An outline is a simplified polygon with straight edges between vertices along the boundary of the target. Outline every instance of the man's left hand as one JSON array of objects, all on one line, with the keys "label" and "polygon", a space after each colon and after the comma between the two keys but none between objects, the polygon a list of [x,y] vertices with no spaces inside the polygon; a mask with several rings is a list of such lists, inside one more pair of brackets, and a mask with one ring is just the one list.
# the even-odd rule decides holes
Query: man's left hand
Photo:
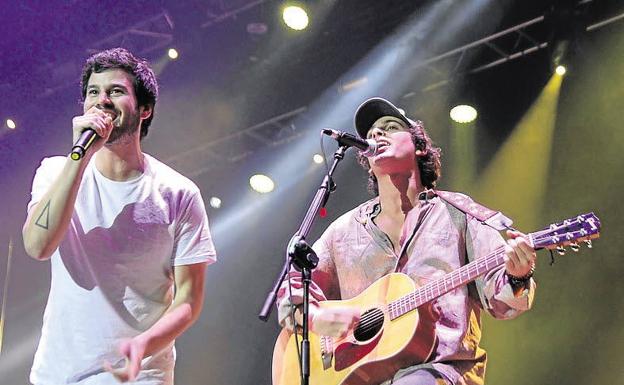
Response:
[{"label": "man's left hand", "polygon": [[508,230],[507,235],[509,238],[505,247],[506,261],[505,265],[507,274],[518,278],[527,276],[534,268],[535,265],[536,255],[534,248],[530,245],[526,235],[520,232]]},{"label": "man's left hand", "polygon": [[125,360],[125,365],[120,368],[113,368],[108,362],[104,363],[105,370],[109,372],[120,382],[134,381],[138,375],[141,369],[141,362],[144,357],[147,345],[147,342],[140,335],[131,339],[124,340],[120,345],[119,350],[120,354],[124,356]]}]

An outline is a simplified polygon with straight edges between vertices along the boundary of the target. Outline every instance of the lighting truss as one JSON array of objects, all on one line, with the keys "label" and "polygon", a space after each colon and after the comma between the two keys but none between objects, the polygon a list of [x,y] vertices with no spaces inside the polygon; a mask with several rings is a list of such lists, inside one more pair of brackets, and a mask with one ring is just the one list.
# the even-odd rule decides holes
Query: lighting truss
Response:
[{"label": "lighting truss", "polygon": [[[420,90],[407,93],[401,98],[411,97],[420,92],[427,92],[446,85],[458,77],[481,72],[539,51],[548,47],[549,42],[545,38],[544,16],[540,16],[470,43],[414,64],[414,70],[427,70],[438,74],[438,79]],[[202,167],[193,166],[184,172],[191,177],[203,174],[217,167],[223,166],[225,162],[236,162],[248,156],[260,145],[271,147],[290,141],[303,134],[292,122],[307,109],[305,105],[237,132],[229,136],[205,143],[183,154],[169,158],[167,162],[183,169],[185,165],[196,164],[198,154],[210,154],[210,161],[202,163]],[[624,13],[588,25],[584,30],[591,32],[614,22],[624,19]],[[215,16],[213,21],[217,23],[264,1],[258,0],[232,11]],[[468,56],[478,50],[482,60],[468,67],[462,66]],[[442,73],[435,69],[443,64],[452,71]],[[345,92],[340,86],[338,92]]]},{"label": "lighting truss", "polygon": [[[167,12],[163,11],[130,27],[96,42],[90,44],[86,50],[86,54],[90,55],[97,52],[114,47],[126,47],[138,56],[143,57],[152,52],[167,46],[173,41],[173,23]],[[67,79],[71,79],[76,73],[80,73],[80,63],[76,61],[59,62],[50,63],[40,70],[46,74],[47,80],[43,92],[39,97],[48,97],[75,84]]]},{"label": "lighting truss", "polygon": [[227,1],[221,0],[212,0],[206,11],[207,20],[201,24],[201,28],[207,28],[218,23],[225,21],[231,18],[236,18],[238,14],[242,13],[266,2],[268,0],[236,0],[238,1],[231,0]]},{"label": "lighting truss", "polygon": [[265,147],[274,147],[292,140],[302,135],[305,131],[298,129],[294,123],[295,118],[308,109],[304,106],[269,119],[265,121],[216,140],[210,141],[164,160],[166,163],[179,170],[190,178],[241,160],[252,154],[254,148]]},{"label": "lighting truss", "polygon": [[88,55],[99,51],[113,47],[125,47],[140,56],[145,56],[149,53],[167,46],[171,44],[173,40],[173,23],[167,12],[165,11],[140,22],[126,29],[94,43],[87,50]]}]

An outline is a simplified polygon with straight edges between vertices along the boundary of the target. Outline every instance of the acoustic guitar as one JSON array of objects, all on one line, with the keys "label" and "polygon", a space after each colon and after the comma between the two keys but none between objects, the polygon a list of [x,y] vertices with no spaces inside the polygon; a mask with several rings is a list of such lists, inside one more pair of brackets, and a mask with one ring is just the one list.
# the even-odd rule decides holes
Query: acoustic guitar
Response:
[{"label": "acoustic guitar", "polygon": [[[481,257],[442,277],[417,288],[414,281],[405,274],[393,273],[382,277],[357,296],[348,300],[329,300],[318,303],[321,308],[342,307],[353,307],[361,309],[361,317],[358,324],[344,337],[339,339],[310,333],[310,385],[363,385],[380,383],[390,378],[401,368],[426,361],[432,352],[435,342],[434,320],[428,305],[431,301],[467,283],[505,263],[504,247],[500,247],[488,255]],[[569,246],[574,252],[579,250],[579,242],[584,241],[590,248],[592,239],[599,237],[600,221],[593,213],[588,213],[549,226],[543,230],[527,234],[530,242],[536,250],[543,249],[557,250],[562,255],[565,251],[564,246]],[[301,337],[285,329],[279,335],[274,348],[272,373],[273,385],[298,385],[300,381],[300,364],[297,342]]]}]

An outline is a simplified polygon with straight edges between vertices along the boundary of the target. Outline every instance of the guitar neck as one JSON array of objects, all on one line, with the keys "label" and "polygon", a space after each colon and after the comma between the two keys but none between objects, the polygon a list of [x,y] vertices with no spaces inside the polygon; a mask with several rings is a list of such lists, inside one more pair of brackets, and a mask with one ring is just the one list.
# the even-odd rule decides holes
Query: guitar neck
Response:
[{"label": "guitar neck", "polygon": [[[395,319],[408,312],[414,310],[420,306],[474,280],[478,277],[505,263],[504,245],[482,258],[478,258],[471,262],[437,280],[430,282],[411,293],[392,302],[388,306],[388,311],[391,319]],[[559,223],[555,223],[544,229],[527,235],[529,241],[535,250],[539,250],[543,248],[551,250],[555,249],[562,254],[565,246],[570,245],[573,251],[579,250],[578,241],[585,241],[590,248],[592,239],[598,238],[601,225],[599,218],[592,213],[587,213],[563,221]]]},{"label": "guitar neck", "polygon": [[505,263],[505,258],[504,247],[501,246],[485,257],[476,259],[469,263],[437,280],[428,283],[413,292],[398,299],[392,302],[388,305],[388,309],[391,319],[395,319],[406,313],[416,309],[420,306],[476,279],[476,278]]}]

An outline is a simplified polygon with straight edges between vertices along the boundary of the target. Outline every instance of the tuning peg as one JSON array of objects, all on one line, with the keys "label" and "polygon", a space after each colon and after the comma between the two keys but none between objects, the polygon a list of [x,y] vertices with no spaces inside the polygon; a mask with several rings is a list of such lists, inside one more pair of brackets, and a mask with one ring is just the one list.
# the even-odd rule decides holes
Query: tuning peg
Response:
[{"label": "tuning peg", "polygon": [[592,240],[590,239],[588,239],[584,241],[586,244],[588,248],[592,248],[593,247]]},{"label": "tuning peg", "polygon": [[559,255],[565,255],[566,250],[565,249],[563,246],[557,246],[556,250]]},{"label": "tuning peg", "polygon": [[574,252],[578,252],[579,250],[579,246],[577,242],[572,242],[571,244],[570,242],[570,247]]}]

